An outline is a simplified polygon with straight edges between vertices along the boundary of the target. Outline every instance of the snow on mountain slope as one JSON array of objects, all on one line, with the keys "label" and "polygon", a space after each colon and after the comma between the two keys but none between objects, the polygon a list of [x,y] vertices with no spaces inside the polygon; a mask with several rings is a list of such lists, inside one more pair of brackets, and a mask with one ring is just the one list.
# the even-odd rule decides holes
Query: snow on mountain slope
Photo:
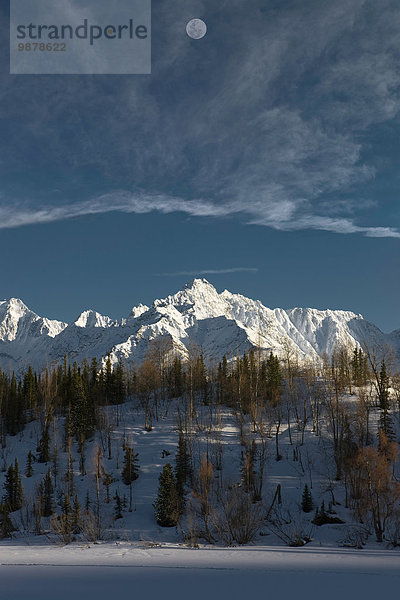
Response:
[{"label": "snow on mountain slope", "polygon": [[137,318],[142,314],[145,312],[146,312],[150,309],[146,305],[140,304],[136,307],[133,307],[130,314],[129,313],[128,319]]},{"label": "snow on mountain slope", "polygon": [[9,342],[17,340],[23,340],[32,337],[38,337],[42,335],[46,335],[53,338],[59,334],[68,324],[59,321],[46,319],[40,317],[33,312],[20,300],[12,297],[10,300],[0,302],[0,341],[4,341]]},{"label": "snow on mountain slope", "polygon": [[[67,326],[67,324],[59,321],[40,317],[32,311],[20,300],[15,298],[11,298],[0,302],[0,366],[7,370],[19,370],[27,365],[30,361],[29,356],[32,350],[41,339],[45,339],[49,342],[58,336]],[[39,359],[38,366],[43,367],[42,363]],[[36,351],[31,354],[36,357]]]},{"label": "snow on mountain slope", "polygon": [[117,324],[116,322],[112,320],[107,316],[101,316],[98,312],[91,310],[87,310],[82,313],[74,323],[75,326],[84,328],[87,327],[102,327],[104,328],[113,326]]},{"label": "snow on mountain slope", "polygon": [[27,308],[20,300],[14,299],[0,303],[0,364],[2,368],[20,370],[31,364],[36,369],[60,362],[66,353],[70,360],[104,359],[109,353],[113,362],[123,359],[139,363],[144,359],[152,341],[162,338],[168,340],[173,350],[185,355],[194,347],[201,347],[207,360],[219,360],[225,353],[229,358],[254,347],[259,347],[279,353],[290,351],[301,360],[307,359],[316,360],[326,352],[330,356],[337,346],[343,344],[351,348],[357,345],[380,349],[391,344],[400,359],[400,330],[388,335],[353,312],[304,308],[284,309],[269,309],[260,302],[226,291],[219,293],[206,279],[196,279],[175,294],[156,301],[149,307],[141,304],[131,310],[127,318],[115,321],[92,310],[85,311],[70,325],[41,318]]}]

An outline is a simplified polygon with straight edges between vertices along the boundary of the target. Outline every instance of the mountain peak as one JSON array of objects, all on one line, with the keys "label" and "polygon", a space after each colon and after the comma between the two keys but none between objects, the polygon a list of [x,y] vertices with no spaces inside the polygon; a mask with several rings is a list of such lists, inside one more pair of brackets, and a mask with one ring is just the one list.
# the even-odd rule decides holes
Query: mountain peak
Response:
[{"label": "mountain peak", "polygon": [[128,319],[136,319],[149,310],[149,307],[141,303],[138,305],[133,307],[129,315],[128,314]]},{"label": "mountain peak", "polygon": [[14,297],[0,302],[0,341],[11,342],[16,340],[25,341],[29,338],[31,339],[46,335],[50,337],[54,337],[67,326],[65,323],[40,317],[26,306],[22,300]]},{"label": "mountain peak", "polygon": [[0,303],[0,307],[7,310],[15,310],[25,312],[31,312],[21,299],[13,297],[12,298],[6,299],[1,302]]},{"label": "mountain peak", "polygon": [[185,284],[184,288],[185,290],[187,289],[189,290],[206,288],[216,291],[214,287],[207,279],[203,278],[195,278]]},{"label": "mountain peak", "polygon": [[75,326],[84,328],[87,327],[109,327],[115,323],[109,318],[111,317],[101,315],[101,314],[93,310],[86,310],[81,313],[78,318],[74,323]]},{"label": "mountain peak", "polygon": [[219,302],[220,298],[216,288],[204,278],[196,278],[184,285],[184,288],[172,297],[175,300],[179,303],[188,301],[195,304],[202,304],[212,302]]}]

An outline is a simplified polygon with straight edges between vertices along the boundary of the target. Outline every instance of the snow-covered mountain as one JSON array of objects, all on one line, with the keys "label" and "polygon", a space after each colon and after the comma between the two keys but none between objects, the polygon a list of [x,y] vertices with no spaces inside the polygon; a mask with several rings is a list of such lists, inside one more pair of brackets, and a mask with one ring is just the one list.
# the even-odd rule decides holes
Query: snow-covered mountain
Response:
[{"label": "snow-covered mountain", "polygon": [[284,309],[269,309],[260,302],[226,291],[219,293],[206,279],[195,279],[174,295],[155,301],[150,307],[142,305],[133,308],[126,318],[115,321],[92,310],[84,311],[71,325],[40,317],[28,309],[21,300],[16,299],[0,302],[0,365],[3,369],[20,371],[30,364],[37,370],[62,361],[65,354],[72,360],[81,361],[95,357],[101,359],[110,354],[113,363],[121,358],[139,363],[147,354],[151,342],[157,339],[167,339],[174,350],[186,355],[192,348],[202,347],[207,360],[218,360],[225,354],[231,358],[255,346],[280,353],[290,350],[301,360],[307,359],[316,360],[325,353],[330,355],[337,345],[344,344],[352,348],[356,345],[367,345],[373,349],[392,346],[398,358],[400,357],[400,330],[386,335],[377,327],[353,312],[304,308]]}]

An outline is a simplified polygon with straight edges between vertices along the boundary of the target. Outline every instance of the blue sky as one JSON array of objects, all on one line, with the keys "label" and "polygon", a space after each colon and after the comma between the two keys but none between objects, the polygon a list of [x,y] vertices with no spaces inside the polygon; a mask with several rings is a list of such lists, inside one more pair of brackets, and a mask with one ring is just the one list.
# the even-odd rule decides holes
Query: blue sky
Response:
[{"label": "blue sky", "polygon": [[[172,293],[197,274],[206,277],[220,290],[226,288],[261,300],[269,307],[313,306],[355,310],[387,331],[399,327],[400,208],[398,202],[400,149],[400,6],[392,0],[261,0],[180,0],[168,2],[153,0],[153,47],[152,76],[9,76],[7,10],[2,2],[0,117],[0,297],[20,296],[37,313],[70,321],[88,307],[117,318],[128,313],[132,305]],[[185,33],[186,22],[195,16],[205,19],[209,31],[203,40],[191,40]]]}]

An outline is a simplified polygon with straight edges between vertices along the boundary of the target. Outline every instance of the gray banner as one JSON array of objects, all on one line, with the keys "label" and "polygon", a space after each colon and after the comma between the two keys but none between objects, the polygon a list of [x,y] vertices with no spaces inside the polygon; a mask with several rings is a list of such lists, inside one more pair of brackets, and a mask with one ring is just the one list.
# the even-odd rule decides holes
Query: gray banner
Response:
[{"label": "gray banner", "polygon": [[15,74],[151,74],[151,0],[10,0],[10,73]]}]

